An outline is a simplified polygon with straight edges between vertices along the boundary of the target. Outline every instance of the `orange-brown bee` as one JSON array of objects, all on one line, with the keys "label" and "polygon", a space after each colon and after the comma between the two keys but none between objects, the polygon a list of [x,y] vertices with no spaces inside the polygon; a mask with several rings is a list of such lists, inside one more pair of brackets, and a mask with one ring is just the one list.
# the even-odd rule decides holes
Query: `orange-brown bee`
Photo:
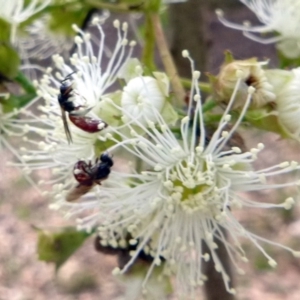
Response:
[{"label": "orange-brown bee", "polygon": [[89,108],[82,110],[78,110],[83,106],[75,106],[73,102],[70,98],[73,96],[72,91],[73,93],[72,83],[68,82],[71,78],[71,75],[75,73],[74,71],[68,75],[61,81],[60,92],[58,96],[58,101],[61,108],[62,117],[65,131],[68,142],[71,143],[72,139],[71,133],[69,128],[66,116],[66,112],[68,112],[70,121],[76,126],[84,131],[91,133],[99,132],[100,131],[108,126],[103,120],[99,119],[92,118],[85,115],[93,108]]},{"label": "orange-brown bee", "polygon": [[107,179],[111,171],[111,167],[113,166],[113,161],[111,156],[107,153],[103,153],[100,157],[96,159],[96,161],[93,166],[90,160],[89,163],[82,160],[78,161],[74,166],[73,173],[75,178],[79,184],[74,189],[70,191],[66,197],[67,201],[71,202],[76,200],[86,193],[91,190],[92,187],[96,184],[100,185],[103,180]]}]

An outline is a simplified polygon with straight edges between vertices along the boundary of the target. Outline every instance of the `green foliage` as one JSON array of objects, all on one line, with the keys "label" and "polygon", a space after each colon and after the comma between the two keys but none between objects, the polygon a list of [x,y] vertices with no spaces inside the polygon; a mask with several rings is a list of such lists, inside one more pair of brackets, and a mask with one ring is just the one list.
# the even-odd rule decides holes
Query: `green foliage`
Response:
[{"label": "green foliage", "polygon": [[0,77],[4,77],[6,79],[11,80],[17,76],[18,71],[20,63],[20,59],[18,54],[16,50],[7,42],[0,42]]},{"label": "green foliage", "polygon": [[1,27],[0,34],[0,42],[4,42],[8,43],[10,40],[10,35],[11,25],[7,22],[4,20],[0,18],[0,29]]},{"label": "green foliage", "polygon": [[107,149],[115,144],[113,141],[109,140],[108,140],[104,142],[99,140],[98,139],[95,143],[94,147],[96,156],[98,156],[102,153],[106,151]]},{"label": "green foliage", "polygon": [[29,94],[36,94],[36,92],[35,88],[30,80],[20,71],[19,71],[14,79],[23,89],[25,91]]},{"label": "green foliage", "polygon": [[162,0],[147,0],[149,1],[144,2],[148,4],[147,6],[145,5],[147,10],[153,12],[158,12],[160,10],[161,6]]},{"label": "green foliage", "polygon": [[25,106],[37,96],[36,93],[35,88],[32,84],[30,80],[20,71],[19,71],[14,79],[26,93],[27,94],[17,95],[10,95],[8,99],[7,99],[0,98],[0,102],[2,105],[3,112],[7,113],[12,111],[15,109],[19,109]]},{"label": "green foliage", "polygon": [[85,232],[79,231],[72,227],[69,227],[60,232],[53,233],[42,231],[39,232],[37,249],[39,260],[54,263],[57,269],[76,251],[91,234]]},{"label": "green foliage", "polygon": [[213,108],[217,106],[217,102],[211,97],[207,99],[203,105],[202,111],[204,112],[204,113],[209,111],[213,109]]},{"label": "green foliage", "polygon": [[279,123],[278,121],[278,117],[275,115],[267,112],[263,109],[256,109],[258,110],[248,111],[246,114],[246,121],[250,123],[253,126],[260,129],[267,131],[274,132],[285,138],[289,137],[282,127]]},{"label": "green foliage", "polygon": [[12,112],[15,109],[21,108],[27,104],[35,98],[36,94],[26,94],[24,95],[17,96],[15,95],[10,95],[10,97],[6,100],[1,100],[0,98],[0,103],[2,104],[3,112],[8,113],[8,112]]},{"label": "green foliage", "polygon": [[[50,19],[49,26],[49,30],[58,33],[63,34],[67,36],[75,36],[75,33],[72,28],[72,25],[75,24],[81,27],[84,23],[92,7],[81,1],[74,1],[67,4],[60,5],[60,3],[56,5],[51,6],[49,10]],[[57,1],[58,3],[62,1]]]},{"label": "green foliage", "polygon": [[300,57],[291,59],[286,57],[279,51],[277,51],[279,62],[279,68],[283,69],[290,68],[298,67],[300,64]]},{"label": "green foliage", "polygon": [[234,61],[235,60],[233,54],[232,55],[231,51],[226,50],[225,52],[224,50],[224,64],[228,64]]},{"label": "green foliage", "polygon": [[113,1],[109,0],[82,0],[87,4],[89,4],[94,7],[100,9],[108,9],[112,12],[125,12],[129,13],[132,12],[145,11],[145,8],[148,7],[148,4],[154,1],[161,1],[159,0],[117,0]]}]

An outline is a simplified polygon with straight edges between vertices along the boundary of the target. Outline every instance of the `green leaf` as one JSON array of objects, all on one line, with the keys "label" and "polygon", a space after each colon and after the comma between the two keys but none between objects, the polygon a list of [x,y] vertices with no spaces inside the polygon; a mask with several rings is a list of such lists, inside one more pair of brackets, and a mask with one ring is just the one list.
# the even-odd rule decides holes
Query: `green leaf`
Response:
[{"label": "green leaf", "polygon": [[224,58],[225,56],[224,63],[227,64],[228,64],[234,61],[235,60],[233,55],[229,50],[225,50],[224,53]]},{"label": "green leaf", "polygon": [[20,71],[19,71],[17,75],[14,79],[15,81],[21,85],[21,86],[27,93],[36,94],[36,90],[31,81]]},{"label": "green leaf", "polygon": [[300,64],[300,57],[294,58],[288,58],[283,55],[282,52],[278,51],[277,52],[279,60],[279,67],[282,69],[291,68],[295,68],[299,66]]},{"label": "green leaf", "polygon": [[217,104],[217,102],[211,97],[209,97],[203,105],[202,108],[203,113],[207,112],[213,109]]},{"label": "green leaf", "polygon": [[138,76],[137,71],[136,73],[136,68],[139,67],[142,69],[142,65],[140,61],[136,58],[129,58],[124,64],[121,68],[118,74],[118,76],[120,79],[124,79],[127,84],[131,79],[132,79]]},{"label": "green leaf", "polygon": [[[100,9],[106,9],[112,12],[123,12],[123,13],[143,11],[145,7],[145,1],[139,0],[120,0],[116,1],[108,0],[81,0],[86,4],[90,5],[95,8]],[[147,4],[150,0],[146,0],[148,1]]]},{"label": "green leaf", "polygon": [[0,18],[0,29],[1,27],[0,34],[0,42],[4,42],[8,43],[10,42],[11,26],[8,22],[3,19]]},{"label": "green leaf", "polygon": [[71,28],[74,23],[80,27],[83,26],[86,21],[87,16],[88,16],[92,6],[87,5],[84,3],[80,3],[80,1],[74,1],[63,5],[50,6],[49,10],[49,14],[51,18],[48,26],[50,31],[55,33],[59,33],[67,36],[68,37],[72,37],[76,35],[75,31]]},{"label": "green leaf", "polygon": [[3,108],[3,112],[7,113],[13,111],[16,107],[17,109],[21,108],[27,104],[36,97],[36,96],[35,92],[34,94],[31,93],[29,94],[19,96],[11,95],[10,96],[8,99],[4,100],[0,99],[0,103],[1,103]]},{"label": "green leaf", "polygon": [[18,55],[18,54],[9,43],[2,42],[1,44],[0,42],[0,77],[2,76],[3,77],[10,80],[16,77],[17,75],[20,63],[20,59]]},{"label": "green leaf", "polygon": [[158,12],[161,6],[162,0],[149,0],[145,2],[145,10],[148,12],[154,12],[154,13]]},{"label": "green leaf", "polygon": [[170,82],[168,77],[165,73],[161,72],[153,72],[153,76],[156,78],[157,82],[158,85],[161,91],[165,97],[168,97],[169,95],[170,86]]},{"label": "green leaf", "polygon": [[26,93],[27,94],[19,95],[14,95],[10,94],[8,98],[9,99],[1,98],[0,97],[0,102],[2,105],[3,111],[6,113],[13,111],[15,109],[19,109],[25,106],[37,96],[35,88],[29,79],[20,71],[18,71],[17,75],[14,79],[15,83],[16,81]]},{"label": "green leaf", "polygon": [[263,109],[259,110],[258,108],[258,110],[248,111],[246,114],[245,120],[250,123],[257,128],[267,131],[274,132],[280,135],[285,138],[288,138],[289,136],[285,131],[278,121],[278,116],[277,118],[276,114],[268,113]]},{"label": "green leaf", "polygon": [[65,263],[70,256],[76,251],[91,234],[85,232],[79,231],[72,227],[68,227],[62,231],[57,233],[42,231],[39,232],[37,249],[39,260],[54,263],[56,267],[56,271],[63,263]]},{"label": "green leaf", "polygon": [[161,114],[164,120],[167,124],[172,124],[174,125],[178,119],[178,115],[174,108],[173,107],[170,103],[166,101],[162,109]]},{"label": "green leaf", "polygon": [[96,156],[100,156],[100,154],[101,154],[114,145],[115,143],[114,141],[110,140],[103,141],[97,140],[94,145],[95,152]]}]

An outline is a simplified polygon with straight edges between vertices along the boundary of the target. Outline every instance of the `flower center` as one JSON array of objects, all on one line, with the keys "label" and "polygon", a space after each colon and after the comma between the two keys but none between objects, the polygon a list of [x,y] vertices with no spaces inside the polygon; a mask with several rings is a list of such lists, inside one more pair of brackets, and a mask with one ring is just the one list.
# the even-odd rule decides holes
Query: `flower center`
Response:
[{"label": "flower center", "polygon": [[212,215],[219,214],[222,206],[219,200],[221,199],[220,194],[220,190],[217,185],[216,174],[216,170],[214,164],[209,159],[205,160],[202,159],[195,164],[190,164],[185,161],[169,170],[166,174],[166,180],[164,184],[168,190],[170,197],[169,201],[180,206],[184,210],[189,213],[198,212],[200,211],[207,214]]}]

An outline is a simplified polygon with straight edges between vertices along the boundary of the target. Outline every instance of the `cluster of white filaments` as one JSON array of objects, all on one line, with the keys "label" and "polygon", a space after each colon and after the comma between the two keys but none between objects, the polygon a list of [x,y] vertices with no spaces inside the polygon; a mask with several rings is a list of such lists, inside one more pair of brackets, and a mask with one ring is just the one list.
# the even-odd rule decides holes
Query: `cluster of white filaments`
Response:
[{"label": "cluster of white filaments", "polygon": [[[264,44],[275,43],[279,43],[279,47],[283,52],[289,56],[295,56],[297,53],[300,54],[300,1],[298,0],[239,0],[255,13],[262,25],[252,26],[248,21],[241,25],[230,22],[223,17],[223,10],[217,10],[217,14],[220,21],[226,26],[238,30],[242,30],[245,36],[253,40]],[[263,34],[273,32],[280,34],[267,38],[260,37],[254,33]],[[292,46],[297,49],[287,49],[287,45]]]},{"label": "cluster of white filaments", "polygon": [[[73,37],[76,33],[71,36],[60,32],[52,32],[49,27],[51,19],[49,15],[45,15],[41,18],[36,20],[26,28],[26,35],[18,37],[16,44],[22,58],[22,59],[27,60],[31,58],[40,59],[45,59],[51,57],[53,54],[58,53],[65,57],[69,52],[73,46]],[[103,23],[110,15],[109,11],[103,9],[103,12],[97,16],[99,23]]]},{"label": "cluster of white filaments", "polygon": [[52,0],[46,0],[42,1],[38,0],[32,0],[29,4],[25,4],[26,2],[22,0],[12,0],[8,1],[4,0],[0,0],[0,8],[1,6],[0,15],[0,19],[4,19],[6,21],[12,26],[11,33],[11,40],[14,44],[15,41],[17,28],[19,24],[27,20],[34,15],[42,10],[51,3]]},{"label": "cluster of white filaments", "polygon": [[[16,137],[20,138],[24,137],[25,130],[24,129],[24,122],[23,118],[26,116],[22,113],[26,112],[26,106],[19,110],[17,108],[10,112],[5,112],[1,103],[0,104],[0,150],[7,149],[14,157],[16,159],[20,162],[22,161],[22,156],[21,158],[20,151],[13,144],[10,139]],[[0,93],[1,100],[8,101],[9,97],[9,93]],[[27,180],[35,187],[37,186],[32,179],[25,173],[24,175]],[[29,124],[32,120],[27,120],[25,124]],[[11,162],[7,163],[10,164]]]},{"label": "cluster of white filaments", "polygon": [[[117,131],[123,141],[116,140],[110,133],[105,136],[117,143],[107,151],[112,152],[119,149],[126,150],[145,164],[142,172],[124,173],[113,171],[95,196],[83,197],[79,203],[61,203],[55,208],[62,207],[68,210],[67,217],[83,215],[79,220],[79,229],[90,230],[98,226],[102,246],[126,247],[127,243],[136,246],[136,250],[130,253],[131,259],[122,270],[116,269],[114,274],[125,273],[135,261],[141,251],[153,256],[153,262],[143,282],[145,289],[154,267],[164,265],[162,276],[175,275],[179,281],[178,288],[187,298],[195,299],[196,288],[202,285],[206,278],[202,271],[204,261],[213,260],[216,270],[221,273],[228,292],[236,292],[230,286],[230,279],[217,253],[217,242],[223,243],[234,265],[240,273],[239,261],[247,261],[246,255],[239,242],[240,237],[248,238],[265,256],[271,266],[275,267],[276,263],[263,249],[259,242],[276,244],[249,232],[237,221],[232,210],[237,207],[249,207],[268,208],[275,207],[289,209],[295,201],[290,197],[280,204],[256,202],[241,196],[239,192],[266,190],[298,185],[298,181],[283,183],[268,183],[273,177],[291,173],[299,168],[296,162],[286,162],[258,171],[254,170],[253,163],[257,158],[258,153],[265,147],[261,144],[247,152],[243,152],[238,146],[228,147],[229,141],[245,115],[255,89],[250,87],[239,117],[229,131],[225,130],[232,119],[229,113],[234,104],[236,94],[242,79],[237,82],[230,101],[218,126],[211,138],[207,142],[198,81],[200,72],[194,70],[194,66],[188,52],[184,51],[182,55],[190,60],[192,68],[192,84],[187,115],[181,119],[180,138],[167,124],[154,106],[150,107],[153,118],[145,123],[125,109],[118,107],[131,122],[127,124],[131,133],[131,138]],[[297,255],[299,254],[284,246],[278,245]],[[136,128],[146,134],[137,134]],[[204,251],[203,242],[210,251]],[[231,239],[225,237],[224,229]],[[128,233],[132,237],[127,241]]]},{"label": "cluster of white filaments", "polygon": [[[35,82],[39,96],[45,100],[45,104],[37,106],[43,115],[37,116],[27,110],[28,119],[32,122],[23,126],[23,133],[35,132],[43,139],[36,140],[26,135],[24,139],[28,146],[21,148],[24,171],[29,172],[34,170],[49,169],[55,177],[45,183],[42,179],[41,184],[51,184],[52,192],[56,195],[55,199],[63,199],[67,192],[76,183],[72,173],[74,164],[80,159],[95,161],[96,156],[94,146],[102,132],[90,133],[77,127],[67,120],[72,136],[73,143],[68,144],[62,120],[62,114],[58,100],[59,90],[63,80],[70,74],[69,78],[65,83],[73,86],[68,101],[72,101],[75,107],[88,111],[87,117],[99,119],[97,106],[103,95],[117,80],[118,71],[131,55],[135,43],[127,41],[127,23],[120,24],[119,20],[113,21],[117,32],[117,42],[108,60],[105,53],[105,35],[97,17],[92,22],[99,32],[99,49],[95,50],[90,34],[82,32],[75,24],[73,27],[77,34],[75,41],[77,49],[70,59],[70,64],[65,63],[63,58],[58,55],[52,56],[57,70],[55,74],[50,67],[39,82]],[[107,61],[107,66],[103,69],[103,63]]]},{"label": "cluster of white filaments", "polygon": [[53,33],[46,27],[49,26],[49,16],[44,16],[43,18],[35,20],[31,25],[26,28],[27,35],[18,37],[16,44],[21,57],[23,60],[27,60],[31,58],[40,59],[45,59],[51,57],[55,53],[59,53],[66,54],[70,50],[73,45],[73,38],[65,36],[59,32],[57,33]]}]

